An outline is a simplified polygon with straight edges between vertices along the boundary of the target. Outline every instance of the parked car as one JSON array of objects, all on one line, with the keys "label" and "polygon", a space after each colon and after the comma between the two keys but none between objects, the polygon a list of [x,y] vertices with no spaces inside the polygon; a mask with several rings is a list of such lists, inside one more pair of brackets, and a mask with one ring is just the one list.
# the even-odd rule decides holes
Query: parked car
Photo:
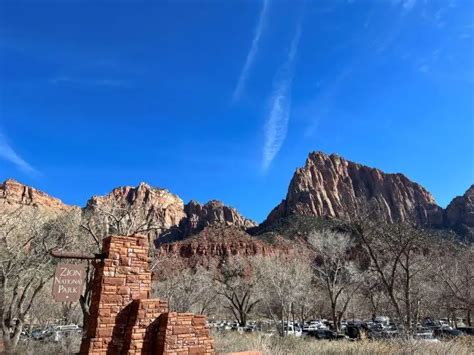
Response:
[{"label": "parked car", "polygon": [[321,324],[315,323],[308,323],[304,325],[302,330],[305,334],[306,333],[310,331],[314,331],[318,330],[321,326]]},{"label": "parked car", "polygon": [[390,321],[389,317],[383,316],[378,316],[373,319],[374,323],[377,323],[382,325],[383,326],[388,325]]},{"label": "parked car", "polygon": [[31,332],[31,337],[35,340],[43,340],[44,337],[46,332],[44,329],[36,329]]},{"label": "parked car", "polygon": [[244,329],[245,332],[254,332],[258,330],[256,325],[252,324],[248,324]]},{"label": "parked car", "polygon": [[343,334],[334,332],[334,331],[327,329],[319,329],[315,331],[308,332],[308,336],[312,336],[318,339],[323,340],[321,339],[332,340],[344,340],[349,339],[349,337]]},{"label": "parked car", "polygon": [[298,337],[302,336],[302,329],[297,326],[295,326],[292,324],[286,324],[288,325],[284,325],[283,330],[285,334],[294,336]]},{"label": "parked car", "polygon": [[433,331],[427,328],[418,328],[414,337],[416,340],[420,340],[430,342],[439,342],[439,339],[436,339],[433,334]]},{"label": "parked car", "polygon": [[461,331],[457,329],[453,329],[450,327],[442,327],[440,328],[435,328],[433,332],[433,334],[436,338],[445,339],[450,339],[465,335]]},{"label": "parked car", "polygon": [[346,328],[345,331],[346,335],[351,339],[365,339],[368,335],[368,329],[366,324],[355,324],[349,323]]},{"label": "parked car", "polygon": [[460,331],[465,335],[467,335],[474,336],[474,327],[457,327],[456,329]]}]

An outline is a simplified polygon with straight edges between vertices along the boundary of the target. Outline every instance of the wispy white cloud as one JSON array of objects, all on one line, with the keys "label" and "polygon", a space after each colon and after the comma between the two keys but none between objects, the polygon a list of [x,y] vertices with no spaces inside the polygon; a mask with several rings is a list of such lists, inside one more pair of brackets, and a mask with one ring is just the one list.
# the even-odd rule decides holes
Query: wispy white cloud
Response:
[{"label": "wispy white cloud", "polygon": [[0,158],[10,162],[14,164],[17,168],[25,173],[30,174],[37,174],[39,173],[35,168],[22,158],[18,155],[8,142],[4,134],[0,132]]},{"label": "wispy white cloud", "polygon": [[251,46],[246,58],[244,65],[242,69],[232,96],[232,101],[235,102],[239,100],[245,87],[249,72],[257,54],[260,40],[265,22],[266,17],[268,10],[268,6],[269,0],[263,0],[262,6],[259,17],[257,25],[254,32],[254,36],[252,41]]},{"label": "wispy white cloud", "polygon": [[301,21],[299,21],[296,31],[292,40],[290,50],[286,61],[279,70],[274,80],[274,86],[272,95],[270,99],[269,113],[264,128],[264,141],[262,169],[266,171],[281,148],[286,137],[291,107],[291,89],[294,71],[294,63],[298,48],[299,42],[301,35]]}]

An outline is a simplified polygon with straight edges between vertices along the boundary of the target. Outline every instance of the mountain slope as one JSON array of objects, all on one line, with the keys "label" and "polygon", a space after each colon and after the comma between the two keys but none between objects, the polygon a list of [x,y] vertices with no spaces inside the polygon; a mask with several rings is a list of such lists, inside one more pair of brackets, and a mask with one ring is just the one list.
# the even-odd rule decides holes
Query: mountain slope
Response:
[{"label": "mountain slope", "polygon": [[[142,182],[137,187],[127,186],[114,188],[111,192],[103,196],[94,196],[88,200],[82,211],[82,219],[95,219],[99,228],[106,228],[115,223],[118,218],[125,224],[131,224],[132,228],[141,228],[148,231],[153,240],[162,238],[166,242],[178,240],[197,233],[208,226],[217,225],[232,225],[243,230],[255,226],[254,222],[241,215],[237,210],[222,203],[214,200],[202,205],[194,201],[184,204],[181,198],[165,189],[156,188]],[[53,217],[61,213],[73,210],[79,214],[81,210],[78,206],[70,206],[43,192],[14,180],[10,179],[0,185],[0,214],[9,212],[21,208],[39,211],[48,216]],[[105,233],[112,233],[115,231],[109,230]]]},{"label": "mountain slope", "polygon": [[446,209],[445,220],[446,227],[453,229],[457,233],[471,241],[474,241],[474,183],[465,193],[463,196],[459,196],[453,199]]},{"label": "mountain slope", "polygon": [[295,214],[320,216],[350,220],[355,217],[362,217],[370,212],[373,218],[387,223],[402,222],[410,222],[419,225],[443,226],[443,210],[438,206],[430,193],[417,183],[411,181],[402,174],[386,174],[379,170],[349,161],[336,155],[329,155],[319,152],[310,153],[303,168],[297,169],[290,183],[286,198],[268,216],[264,224],[270,224],[282,218]]},{"label": "mountain slope", "polygon": [[157,252],[160,260],[164,263],[172,265],[178,259],[184,260],[185,265],[193,267],[197,265],[208,265],[214,261],[231,256],[240,256],[244,257],[263,256],[287,254],[291,252],[292,248],[291,244],[282,239],[278,239],[278,241],[271,244],[257,238],[252,237],[240,228],[234,225],[213,225],[206,227],[196,235],[184,240],[160,245]]},{"label": "mountain slope", "polygon": [[33,207],[53,211],[64,211],[73,207],[65,204],[62,201],[32,187],[23,184],[13,179],[8,179],[1,184],[0,185],[0,210],[9,209],[14,209],[23,206]]}]

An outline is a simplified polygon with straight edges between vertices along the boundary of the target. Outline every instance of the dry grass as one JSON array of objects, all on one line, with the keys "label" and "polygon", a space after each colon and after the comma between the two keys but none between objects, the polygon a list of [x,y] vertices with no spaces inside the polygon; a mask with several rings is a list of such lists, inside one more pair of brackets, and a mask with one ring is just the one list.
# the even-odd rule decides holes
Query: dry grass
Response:
[{"label": "dry grass", "polygon": [[470,355],[474,354],[474,339],[470,337],[447,342],[433,343],[417,341],[322,341],[313,339],[297,338],[292,337],[282,338],[275,336],[270,337],[262,335],[248,334],[240,334],[233,332],[227,333],[214,333],[216,348],[218,354],[237,351],[254,350],[260,351],[264,354],[281,355],[326,354],[326,355],[339,354],[361,355],[380,354],[397,354],[424,355],[428,354],[445,355]]},{"label": "dry grass", "polygon": [[[474,337],[468,337],[454,341],[437,343],[431,343],[416,341],[361,341],[357,342],[347,341],[320,341],[312,339],[290,337],[282,338],[275,336],[271,337],[257,334],[240,334],[236,332],[213,333],[215,341],[217,354],[239,351],[252,350],[260,351],[266,355],[291,355],[316,354],[331,355],[335,354],[366,355],[378,354],[423,355],[474,355]],[[20,344],[17,354],[39,355],[46,354],[74,354],[79,350],[80,336],[57,343],[32,342]]]},{"label": "dry grass", "polygon": [[75,335],[64,339],[58,343],[51,343],[31,340],[26,342],[22,342],[19,344],[15,354],[22,355],[52,355],[62,355],[77,354],[79,350],[81,339],[81,335]]}]

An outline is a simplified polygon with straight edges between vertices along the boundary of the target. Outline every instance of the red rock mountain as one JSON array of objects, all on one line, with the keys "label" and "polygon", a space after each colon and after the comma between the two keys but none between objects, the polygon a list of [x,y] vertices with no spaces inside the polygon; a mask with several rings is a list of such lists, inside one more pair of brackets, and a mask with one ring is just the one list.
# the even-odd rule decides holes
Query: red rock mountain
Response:
[{"label": "red rock mountain", "polygon": [[[156,227],[154,238],[164,237],[166,241],[180,239],[198,232],[208,225],[233,225],[243,229],[255,226],[254,222],[242,216],[236,209],[229,207],[218,201],[211,201],[203,205],[193,201],[185,205],[181,199],[167,190],[152,187],[145,183],[141,183],[136,187],[125,186],[116,188],[104,196],[94,196],[87,203],[85,211],[96,213],[103,211],[115,213],[119,210],[127,210],[136,218],[147,223],[147,227]],[[170,234],[172,238],[167,238]]]},{"label": "red rock mountain", "polygon": [[[135,187],[128,186],[115,188],[109,194],[102,196],[93,196],[82,210],[84,214],[91,214],[101,218],[110,218],[110,215],[123,215],[122,211],[126,211],[139,223],[147,222],[145,227],[156,227],[153,232],[153,237],[157,237],[171,230],[178,233],[172,234],[176,240],[198,232],[207,226],[219,224],[226,225],[234,225],[239,228],[244,229],[255,226],[254,222],[242,216],[236,209],[227,206],[218,201],[211,201],[203,205],[193,201],[185,205],[179,197],[165,189],[155,188],[145,183],[141,183]],[[0,214],[17,209],[18,207],[33,208],[48,214],[66,212],[72,209],[79,211],[79,207],[66,205],[62,201],[34,188],[10,179],[0,185]]]},{"label": "red rock mountain", "polygon": [[334,154],[329,155],[319,152],[310,153],[303,168],[297,169],[290,183],[286,198],[269,215],[265,223],[270,224],[277,220],[294,214],[323,216],[348,220],[355,216],[361,216],[372,210],[375,218],[389,223],[398,222],[411,222],[421,225],[441,226],[443,222],[443,209],[436,205],[432,195],[420,185],[411,181],[402,174],[387,174],[377,169],[352,162]]},{"label": "red rock mountain", "polygon": [[203,230],[206,227],[212,225],[234,225],[244,229],[255,227],[257,224],[253,221],[244,217],[234,208],[226,206],[220,201],[213,200],[203,205],[195,201],[190,201],[184,208],[186,216],[181,226],[185,234],[189,235],[197,231]]},{"label": "red rock mountain", "polygon": [[[388,174],[376,169],[349,161],[339,156],[317,152],[309,154],[304,167],[297,169],[290,183],[286,197],[269,215],[263,224],[266,228],[281,219],[294,215],[319,216],[349,220],[354,216],[365,215],[369,210],[376,219],[386,222],[411,222],[424,226],[453,229],[459,235],[474,239],[474,185],[462,196],[456,197],[445,210],[437,205],[432,195],[421,186],[401,174]],[[104,215],[124,211],[155,228],[153,233],[158,245],[187,238],[200,232],[204,244],[210,243],[211,249],[204,246],[196,247],[186,244],[171,247],[180,249],[179,254],[195,254],[202,250],[207,250],[216,255],[227,249],[231,233],[224,229],[208,229],[209,226],[232,226],[245,233],[234,236],[239,240],[251,237],[243,231],[255,226],[254,222],[244,217],[236,210],[217,201],[211,201],[203,205],[193,201],[186,204],[176,195],[164,189],[155,188],[143,183],[135,187],[128,186],[115,188],[106,196],[93,196],[82,210],[82,219],[87,214],[97,216],[100,221]],[[30,209],[59,213],[72,210],[80,214],[81,210],[77,207],[64,204],[59,200],[31,187],[22,184],[14,180],[6,180],[0,187],[0,214],[24,206]],[[210,233],[228,233],[226,242],[210,239]],[[245,247],[239,251],[245,254],[251,249],[260,247],[244,241]],[[167,251],[174,254],[177,249],[171,249]]]},{"label": "red rock mountain", "polygon": [[171,193],[165,189],[155,188],[145,183],[141,183],[135,187],[127,186],[114,188],[108,195],[100,196],[94,196],[88,201],[84,213],[101,215],[105,218],[109,215],[122,215],[125,210],[132,216],[133,221],[138,227],[144,223],[146,224],[144,228],[157,227],[154,230],[155,237],[164,231],[176,226],[186,217],[184,210],[184,202],[176,195]]},{"label": "red rock mountain", "polygon": [[474,183],[465,193],[463,196],[459,196],[453,199],[451,203],[447,206],[445,216],[445,222],[446,226],[454,230],[459,234],[466,237],[472,241],[474,241]]},{"label": "red rock mountain", "polygon": [[15,209],[21,206],[26,206],[51,211],[65,211],[73,207],[65,204],[62,201],[32,187],[22,184],[17,181],[12,179],[9,179],[0,184],[0,212],[7,210]]},{"label": "red rock mountain", "polygon": [[178,259],[184,259],[187,266],[205,265],[206,266],[214,260],[224,257],[233,256],[242,256],[246,257],[288,254],[292,247],[282,239],[275,243],[271,244],[253,237],[248,234],[243,230],[234,225],[213,225],[205,228],[197,234],[185,240],[172,243],[161,244],[158,249],[158,255],[165,256],[169,262]]}]

